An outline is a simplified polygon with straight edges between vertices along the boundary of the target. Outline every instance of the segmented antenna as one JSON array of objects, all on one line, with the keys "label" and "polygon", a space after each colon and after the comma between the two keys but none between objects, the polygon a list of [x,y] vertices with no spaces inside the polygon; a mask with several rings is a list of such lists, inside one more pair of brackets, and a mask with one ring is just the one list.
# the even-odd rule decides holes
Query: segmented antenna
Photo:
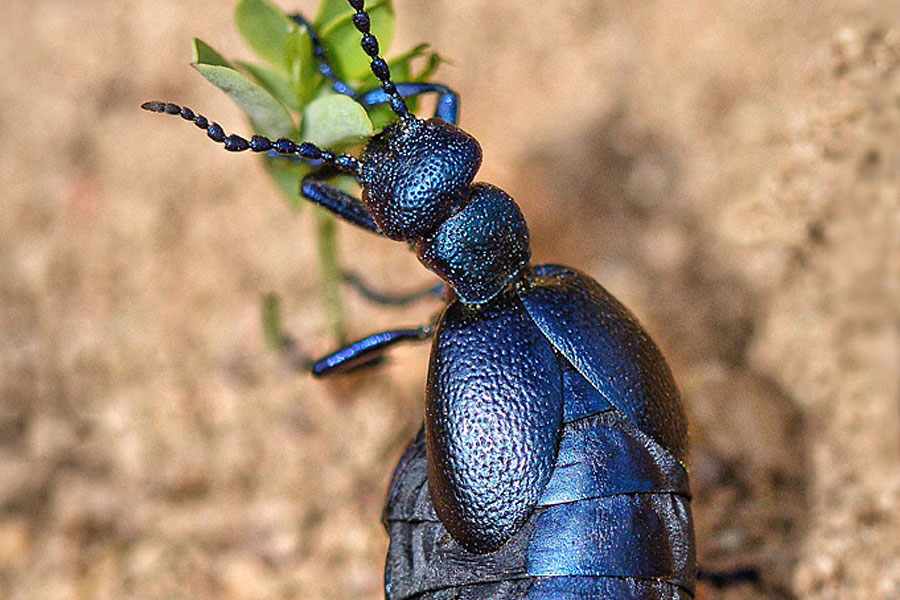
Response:
[{"label": "segmented antenna", "polygon": [[195,113],[192,109],[171,103],[152,101],[141,105],[142,109],[152,112],[181,116],[185,120],[193,122],[198,128],[206,130],[208,137],[214,141],[223,144],[227,151],[238,152],[249,150],[256,152],[274,152],[285,155],[297,155],[306,160],[324,162],[342,171],[359,174],[360,165],[355,157],[345,154],[335,154],[332,150],[322,149],[309,142],[296,143],[286,138],[280,138],[274,141],[264,136],[254,135],[248,140],[236,134],[227,134],[218,123],[209,121],[205,116]]},{"label": "segmented antenna", "polygon": [[362,34],[361,45],[366,54],[372,59],[370,67],[372,72],[381,84],[381,88],[389,97],[389,104],[393,112],[400,118],[410,118],[410,113],[408,107],[390,77],[390,71],[387,63],[379,54],[379,46],[376,37],[370,33],[370,17],[364,9],[364,0],[347,0],[356,11],[352,18],[353,23],[357,30]]}]

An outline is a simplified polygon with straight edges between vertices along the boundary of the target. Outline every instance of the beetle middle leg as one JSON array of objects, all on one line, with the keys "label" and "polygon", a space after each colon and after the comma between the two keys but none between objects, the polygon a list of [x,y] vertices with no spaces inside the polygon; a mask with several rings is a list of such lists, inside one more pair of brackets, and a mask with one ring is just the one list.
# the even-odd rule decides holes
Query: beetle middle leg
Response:
[{"label": "beetle middle leg", "polygon": [[[360,200],[325,182],[328,178],[339,173],[326,167],[309,175],[302,180],[301,192],[304,197],[314,203],[325,208],[342,219],[372,233],[381,234],[374,220]],[[354,273],[344,273],[344,281],[366,299],[379,305],[403,306],[429,296],[440,299],[447,289],[445,284],[441,283],[425,289],[406,294],[389,294],[376,290]]]},{"label": "beetle middle leg", "polygon": [[447,287],[443,282],[427,288],[405,294],[390,294],[375,289],[357,274],[349,271],[343,274],[344,281],[365,299],[376,304],[386,306],[405,306],[425,298],[431,297],[440,299],[446,293]]},{"label": "beetle middle leg", "polygon": [[428,340],[433,336],[434,330],[433,325],[427,325],[417,328],[391,330],[374,334],[352,343],[314,362],[311,366],[311,371],[314,376],[321,377],[336,374],[349,372],[361,367],[370,365],[375,361],[380,360],[388,349],[402,342],[419,342]]}]

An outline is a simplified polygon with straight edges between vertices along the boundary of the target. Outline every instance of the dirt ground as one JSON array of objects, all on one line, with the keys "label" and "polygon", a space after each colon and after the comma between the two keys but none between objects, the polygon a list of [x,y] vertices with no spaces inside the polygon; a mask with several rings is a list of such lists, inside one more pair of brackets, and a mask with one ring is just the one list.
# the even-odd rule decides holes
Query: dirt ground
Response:
[{"label": "dirt ground", "polygon": [[[231,55],[243,55],[227,2],[9,0],[0,27],[0,462],[0,597],[12,599],[379,599],[386,539],[378,519],[392,465],[421,420],[427,346],[401,348],[383,369],[325,383],[296,372],[262,344],[258,321],[260,295],[273,290],[282,295],[287,327],[315,354],[332,348],[319,295],[311,211],[293,215],[251,157],[224,153],[187,125],[137,110],[141,100],[164,99],[186,103],[247,134],[237,109],[189,68],[189,39],[196,34]],[[900,401],[898,397],[898,282],[900,278],[900,3],[887,0],[629,1],[562,0],[544,3],[397,0],[400,45],[426,41],[455,61],[439,78],[462,92],[462,124],[482,142],[486,160],[480,176],[516,196],[530,222],[536,260],[574,265],[593,275],[637,313],[665,351],[682,389],[692,429],[692,472],[700,559],[711,567],[759,565],[766,586],[697,591],[701,599],[900,599]],[[411,289],[433,280],[403,247],[341,227],[343,260],[387,289]],[[424,322],[436,304],[391,311],[372,307],[348,292],[351,335]]]}]

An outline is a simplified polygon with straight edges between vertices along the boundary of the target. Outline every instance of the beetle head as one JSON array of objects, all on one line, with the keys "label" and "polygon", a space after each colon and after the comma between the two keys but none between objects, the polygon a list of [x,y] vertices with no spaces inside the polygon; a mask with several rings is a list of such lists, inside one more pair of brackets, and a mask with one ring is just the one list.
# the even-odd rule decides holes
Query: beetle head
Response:
[{"label": "beetle head", "polygon": [[398,240],[410,240],[431,231],[465,201],[466,189],[473,179],[481,163],[481,148],[473,137],[457,127],[438,118],[428,119],[404,118],[392,123],[371,139],[362,156],[360,174],[363,201],[382,231],[387,237]]}]

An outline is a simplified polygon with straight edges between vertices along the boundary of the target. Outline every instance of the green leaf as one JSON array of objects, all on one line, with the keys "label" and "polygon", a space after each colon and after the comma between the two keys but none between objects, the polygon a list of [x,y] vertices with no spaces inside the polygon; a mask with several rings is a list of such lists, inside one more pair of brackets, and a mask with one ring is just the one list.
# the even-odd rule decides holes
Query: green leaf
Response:
[{"label": "green leaf", "polygon": [[[352,12],[348,11],[322,26],[318,34],[328,51],[328,55],[337,74],[346,81],[357,81],[368,73],[370,60],[360,47],[361,35],[352,23]],[[394,13],[389,0],[377,0],[366,7],[371,19],[371,31],[378,39],[382,57],[388,53],[394,33],[395,21]]]},{"label": "green leaf", "polygon": [[316,99],[307,105],[303,114],[301,139],[309,141],[324,147],[331,147],[343,142],[356,141],[363,137],[371,135],[373,130],[371,122],[364,108],[355,101],[347,96],[336,94],[331,94]]},{"label": "green leaf", "polygon": [[240,61],[235,62],[240,68],[248,73],[267,91],[280,102],[289,109],[298,112],[302,109],[298,95],[299,95],[290,81],[279,71],[257,64]]},{"label": "green leaf", "polygon": [[347,0],[322,0],[319,6],[319,10],[313,22],[317,30],[321,30],[328,24],[340,17],[347,14],[351,14],[355,12],[349,5]]},{"label": "green leaf", "polygon": [[204,64],[231,67],[231,63],[210,46],[198,38],[192,38],[192,62],[198,64]]},{"label": "green leaf", "polygon": [[[369,116],[373,126],[373,131],[380,131],[389,124],[397,120],[396,116],[387,104],[382,104],[369,110]],[[406,101],[409,109],[414,112],[414,108],[411,104],[409,98]]]},{"label": "green leaf", "polygon": [[421,82],[429,79],[441,64],[452,64],[452,62],[439,54],[433,52],[428,55],[428,60],[423,70],[411,78],[412,81]]},{"label": "green leaf", "polygon": [[287,38],[291,33],[297,29],[297,25],[276,5],[269,0],[241,0],[235,10],[235,20],[239,31],[249,46],[262,58],[285,72],[289,72],[291,66],[286,52]]},{"label": "green leaf", "polygon": [[322,78],[318,71],[318,65],[314,56],[311,39],[306,27],[298,30],[288,37],[286,50],[290,60],[290,79],[298,97],[301,107],[305,105],[315,97],[319,83]]},{"label": "green leaf", "polygon": [[287,109],[266,90],[242,74],[230,67],[197,63],[192,66],[214,85],[222,90],[239,106],[247,113],[259,133],[273,138],[282,137],[295,137],[296,129],[294,122]]},{"label": "green leaf", "polygon": [[426,43],[422,43],[399,55],[392,58],[387,62],[391,65],[399,65],[404,64],[408,67],[410,66],[410,62],[417,57],[424,56],[430,46]]}]

